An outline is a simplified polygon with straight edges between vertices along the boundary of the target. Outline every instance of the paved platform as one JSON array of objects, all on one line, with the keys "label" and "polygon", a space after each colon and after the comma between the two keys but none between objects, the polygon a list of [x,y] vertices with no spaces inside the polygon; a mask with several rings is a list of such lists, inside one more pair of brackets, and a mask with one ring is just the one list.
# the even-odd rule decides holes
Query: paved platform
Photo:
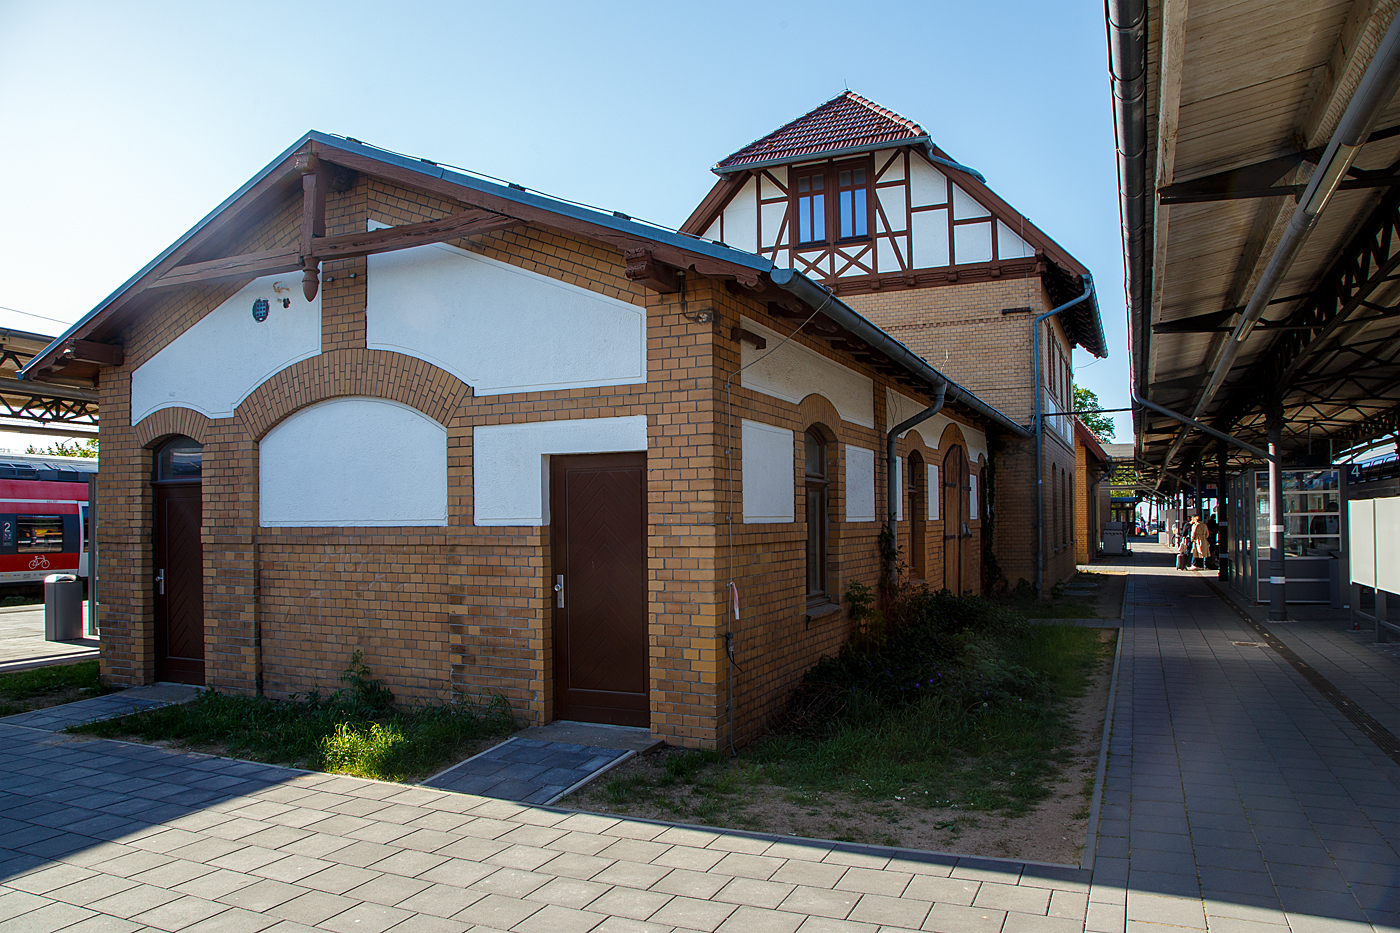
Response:
[{"label": "paved platform", "polygon": [[[1211,590],[1205,575],[1175,572],[1168,554],[1138,543],[1124,609],[1123,648],[1093,869],[984,860],[690,828],[523,805],[423,787],[408,787],[50,733],[0,722],[0,927],[5,930],[332,931],[420,931],[797,933],[935,931],[939,933],[1217,933],[1319,933],[1400,929],[1400,767]],[[1394,721],[1400,665],[1328,616],[1269,627],[1281,642],[1381,723]]]},{"label": "paved platform", "polygon": [[[62,663],[69,663],[98,657],[100,642],[95,636],[67,642],[49,642],[44,639],[44,608],[41,604],[37,606],[9,607],[0,608],[0,673]],[[84,601],[84,631],[87,631],[87,615],[88,603]]]},{"label": "paved platform", "polygon": [[72,726],[97,722],[193,700],[201,692],[200,688],[175,684],[158,684],[133,688],[114,693],[0,718],[0,723],[52,732],[60,732]]}]

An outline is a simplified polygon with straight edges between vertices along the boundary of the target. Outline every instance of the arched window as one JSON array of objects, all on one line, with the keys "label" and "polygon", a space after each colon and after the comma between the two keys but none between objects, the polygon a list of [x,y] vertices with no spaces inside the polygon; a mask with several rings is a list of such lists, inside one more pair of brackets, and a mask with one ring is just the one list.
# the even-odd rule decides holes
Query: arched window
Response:
[{"label": "arched window", "polygon": [[200,481],[202,473],[202,445],[189,437],[177,436],[164,443],[156,452],[154,459],[154,471],[153,480],[158,482],[169,481]]},{"label": "arched window", "polygon": [[829,504],[829,483],[827,441],[813,429],[805,433],[805,474],[807,541],[806,565],[807,569],[807,597],[809,602],[827,600],[827,583]]},{"label": "arched window", "polygon": [[922,579],[926,577],[927,498],[926,483],[927,472],[921,455],[916,451],[910,453],[907,462],[908,505],[910,521],[910,572],[915,578]]}]

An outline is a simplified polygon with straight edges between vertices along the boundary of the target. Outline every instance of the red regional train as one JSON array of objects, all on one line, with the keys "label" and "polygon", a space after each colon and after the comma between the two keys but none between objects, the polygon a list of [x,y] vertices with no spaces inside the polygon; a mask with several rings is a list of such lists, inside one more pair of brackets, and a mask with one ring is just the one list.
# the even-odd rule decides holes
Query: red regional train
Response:
[{"label": "red regional train", "polygon": [[50,573],[73,573],[84,579],[88,573],[89,499],[89,478],[97,473],[98,464],[95,458],[75,458],[39,455],[0,453],[0,586],[39,583]]}]

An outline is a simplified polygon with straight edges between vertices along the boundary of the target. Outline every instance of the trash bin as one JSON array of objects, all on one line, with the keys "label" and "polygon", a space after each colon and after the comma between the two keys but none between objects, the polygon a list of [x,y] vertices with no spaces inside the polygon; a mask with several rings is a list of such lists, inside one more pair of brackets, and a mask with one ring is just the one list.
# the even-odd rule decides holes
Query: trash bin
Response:
[{"label": "trash bin", "polygon": [[44,584],[45,610],[45,641],[64,641],[83,639],[83,616],[82,585],[73,574],[52,574],[45,577]]}]

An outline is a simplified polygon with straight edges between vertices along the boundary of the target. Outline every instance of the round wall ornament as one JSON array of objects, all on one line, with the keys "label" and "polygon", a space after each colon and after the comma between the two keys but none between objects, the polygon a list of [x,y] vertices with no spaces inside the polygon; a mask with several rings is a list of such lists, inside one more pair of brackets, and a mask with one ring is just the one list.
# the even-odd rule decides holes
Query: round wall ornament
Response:
[{"label": "round wall ornament", "polygon": [[255,320],[260,323],[265,321],[269,313],[269,301],[265,298],[257,298],[253,304],[252,309],[252,315]]}]

